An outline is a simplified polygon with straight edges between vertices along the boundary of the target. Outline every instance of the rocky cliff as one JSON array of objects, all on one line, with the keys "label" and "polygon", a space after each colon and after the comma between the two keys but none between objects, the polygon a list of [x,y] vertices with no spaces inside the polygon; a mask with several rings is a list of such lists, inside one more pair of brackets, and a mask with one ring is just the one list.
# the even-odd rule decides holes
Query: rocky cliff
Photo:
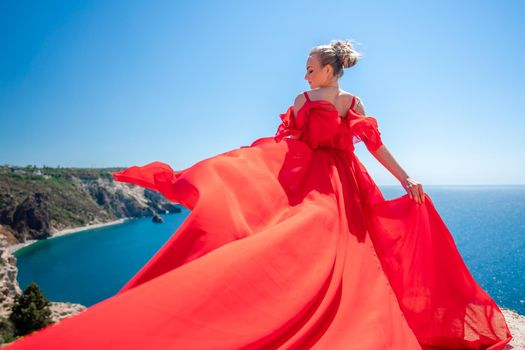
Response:
[{"label": "rocky cliff", "polygon": [[120,218],[150,216],[159,218],[158,214],[179,212],[181,210],[178,204],[170,202],[159,193],[134,185],[114,181],[110,173],[120,170],[120,168],[89,169],[79,168],[45,168],[0,166],[0,235],[4,236],[9,245],[25,242],[27,240],[44,239],[52,236],[61,230],[83,226],[109,222]]},{"label": "rocky cliff", "polygon": [[[16,257],[11,254],[7,248],[8,246],[5,237],[0,236],[0,318],[8,319],[11,312],[11,307],[13,304],[16,296],[22,293],[17,280],[18,270],[16,266]],[[80,304],[64,302],[56,302],[50,301],[51,319],[53,323],[59,322],[65,318],[86,310],[86,306]],[[0,338],[0,344],[4,343],[4,339]]]}]

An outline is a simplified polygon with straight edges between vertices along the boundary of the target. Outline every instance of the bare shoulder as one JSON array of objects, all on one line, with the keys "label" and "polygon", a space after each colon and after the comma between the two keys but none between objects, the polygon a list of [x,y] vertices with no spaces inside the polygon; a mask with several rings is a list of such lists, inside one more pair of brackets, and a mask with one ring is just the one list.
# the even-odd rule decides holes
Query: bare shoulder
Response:
[{"label": "bare shoulder", "polygon": [[339,97],[339,98],[343,100],[345,108],[345,109],[349,109],[350,107],[354,110],[361,114],[364,114],[364,110],[363,105],[361,100],[358,96],[343,90],[341,90]]},{"label": "bare shoulder", "polygon": [[362,101],[358,96],[354,96],[355,98],[354,107],[353,107],[358,113],[362,115],[366,115],[365,109],[364,105]]},{"label": "bare shoulder", "polygon": [[363,115],[365,115],[364,105],[361,98],[359,96],[345,92],[345,96],[346,94],[349,102],[349,106],[350,106],[359,113]]},{"label": "bare shoulder", "polygon": [[298,111],[305,103],[306,102],[306,98],[304,95],[304,93],[301,93],[297,95],[294,101],[294,111]]},{"label": "bare shoulder", "polygon": [[355,97],[354,95],[350,93],[343,90],[341,90],[339,96],[339,98],[342,98],[347,105],[350,106],[354,97]]}]

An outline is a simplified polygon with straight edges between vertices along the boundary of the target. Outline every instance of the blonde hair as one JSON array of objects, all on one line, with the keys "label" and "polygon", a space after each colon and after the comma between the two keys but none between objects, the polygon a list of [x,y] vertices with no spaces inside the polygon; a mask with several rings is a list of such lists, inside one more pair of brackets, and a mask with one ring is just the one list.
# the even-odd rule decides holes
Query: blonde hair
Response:
[{"label": "blonde hair", "polygon": [[344,75],[344,68],[349,68],[355,65],[362,56],[362,54],[358,52],[353,48],[352,41],[348,40],[333,40],[327,45],[320,45],[315,47],[310,51],[310,55],[315,54],[318,58],[322,68],[329,63],[333,69],[333,75],[339,78]]}]

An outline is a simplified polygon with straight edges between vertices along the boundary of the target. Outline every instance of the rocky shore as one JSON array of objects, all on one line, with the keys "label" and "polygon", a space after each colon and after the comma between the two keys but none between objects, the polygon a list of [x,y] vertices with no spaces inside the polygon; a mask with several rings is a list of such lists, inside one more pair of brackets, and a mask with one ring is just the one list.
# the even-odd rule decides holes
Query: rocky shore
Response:
[{"label": "rocky shore", "polygon": [[[123,223],[128,220],[132,218],[123,218],[116,220],[110,222],[97,224],[88,225],[80,227],[75,228],[71,228],[58,231],[50,236],[48,239],[69,234],[76,233],[82,231],[103,227]],[[11,254],[22,248],[32,244],[39,240],[34,239],[30,239],[25,242],[13,244],[8,246],[7,249]]]},{"label": "rocky shore", "polygon": [[512,310],[504,308],[500,308],[506,320],[513,338],[509,344],[507,344],[504,350],[525,350],[525,316],[519,314]]},{"label": "rocky shore", "polygon": [[148,216],[157,221],[163,221],[159,214],[175,213],[181,211],[180,205],[169,201],[159,193],[139,186],[114,181],[111,174],[119,168],[92,169],[62,168],[46,168],[35,170],[29,167],[21,169],[12,167],[0,166],[0,235],[5,237],[12,252],[42,239],[52,238],[61,235],[123,222],[128,219]]},{"label": "rocky shore", "polygon": [[[113,181],[111,173],[122,169],[116,168],[93,169],[89,168],[46,168],[38,169],[31,167],[0,166],[0,317],[7,319],[16,296],[23,293],[17,281],[18,270],[16,264],[16,257],[12,254],[20,249],[36,242],[82,231],[122,223],[129,219],[150,216],[156,222],[162,222],[161,214],[181,212],[179,204],[170,202],[159,193],[134,185]],[[50,301],[51,320],[54,324],[65,318],[86,310],[86,306],[74,303]],[[0,344],[4,343],[4,339],[0,335]]]},{"label": "rocky shore", "polygon": [[[0,236],[0,264],[2,267],[0,270],[0,316],[7,318],[11,311],[11,307],[15,300],[15,296],[21,294],[22,292],[17,280],[18,270],[16,264],[16,257],[11,254],[7,248],[7,243],[4,237]],[[80,304],[64,302],[51,302],[50,308],[52,313],[51,318],[52,322],[57,322],[67,317],[82,311],[86,309],[86,306]]]}]

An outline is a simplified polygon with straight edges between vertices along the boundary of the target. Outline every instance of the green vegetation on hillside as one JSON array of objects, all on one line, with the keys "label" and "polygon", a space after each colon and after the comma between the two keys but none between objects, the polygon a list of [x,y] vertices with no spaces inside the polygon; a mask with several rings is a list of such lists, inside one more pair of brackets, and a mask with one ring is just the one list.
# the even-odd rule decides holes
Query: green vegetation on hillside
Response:
[{"label": "green vegetation on hillside", "polygon": [[29,239],[38,239],[50,237],[52,229],[60,230],[66,228],[83,226],[94,223],[107,222],[120,218],[129,217],[151,216],[158,213],[178,212],[181,208],[176,208],[176,204],[170,202],[159,193],[145,188],[143,194],[131,189],[136,185],[116,183],[111,174],[124,168],[59,168],[27,166],[23,167],[2,165],[0,169],[0,228],[10,243],[23,242]]}]

